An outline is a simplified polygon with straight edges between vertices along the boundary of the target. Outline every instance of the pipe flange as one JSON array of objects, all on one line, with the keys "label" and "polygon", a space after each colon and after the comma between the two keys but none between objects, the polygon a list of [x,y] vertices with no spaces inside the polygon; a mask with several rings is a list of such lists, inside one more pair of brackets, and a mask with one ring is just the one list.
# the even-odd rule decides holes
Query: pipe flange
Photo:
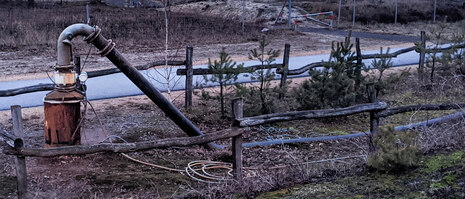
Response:
[{"label": "pipe flange", "polygon": [[84,41],[88,42],[86,43],[91,43],[100,35],[101,31],[101,29],[97,26],[95,26],[95,31],[91,33],[91,34],[84,38]]},{"label": "pipe flange", "polygon": [[57,70],[67,70],[75,68],[74,67],[74,65],[65,65],[59,66],[61,65],[56,65],[54,68]]},{"label": "pipe flange", "polygon": [[103,57],[107,56],[115,47],[117,45],[110,39],[109,38],[108,43],[102,50],[97,52],[99,54]]}]

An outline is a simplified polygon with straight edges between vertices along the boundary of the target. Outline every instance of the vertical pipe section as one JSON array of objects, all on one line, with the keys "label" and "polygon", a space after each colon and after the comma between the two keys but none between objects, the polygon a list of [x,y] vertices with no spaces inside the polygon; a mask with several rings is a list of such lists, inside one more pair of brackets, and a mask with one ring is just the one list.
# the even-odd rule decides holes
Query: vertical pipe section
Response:
[{"label": "vertical pipe section", "polygon": [[185,90],[185,108],[190,108],[192,105],[193,83],[193,47],[189,46],[186,49],[186,64],[185,62],[186,70]]},{"label": "vertical pipe section", "polygon": [[[74,70],[76,73],[79,78],[79,75],[81,72],[80,55],[75,55],[73,59],[74,63]],[[82,91],[81,84],[81,83],[78,77],[77,79],[76,80],[76,89]]]}]

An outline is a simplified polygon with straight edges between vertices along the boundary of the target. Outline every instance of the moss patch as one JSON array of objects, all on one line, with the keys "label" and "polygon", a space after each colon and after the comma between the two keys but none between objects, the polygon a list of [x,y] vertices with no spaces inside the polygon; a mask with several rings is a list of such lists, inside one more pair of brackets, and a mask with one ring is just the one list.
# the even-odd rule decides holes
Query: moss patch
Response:
[{"label": "moss patch", "polygon": [[423,169],[424,172],[429,173],[437,172],[437,171],[451,167],[462,161],[463,161],[463,152],[459,151],[448,155],[439,155],[432,158],[428,161],[427,161],[425,165],[427,167]]},{"label": "moss patch", "polygon": [[419,168],[406,171],[400,174],[368,173],[363,173],[353,176],[348,176],[343,178],[327,179],[320,182],[301,185],[295,187],[263,194],[258,198],[351,198],[465,198],[465,163],[462,150],[451,153],[423,157]]}]

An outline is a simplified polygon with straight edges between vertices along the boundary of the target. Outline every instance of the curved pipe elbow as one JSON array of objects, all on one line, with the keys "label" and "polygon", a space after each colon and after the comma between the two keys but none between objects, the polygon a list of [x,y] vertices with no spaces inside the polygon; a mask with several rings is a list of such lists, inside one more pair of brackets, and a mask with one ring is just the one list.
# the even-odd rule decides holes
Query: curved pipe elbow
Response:
[{"label": "curved pipe elbow", "polygon": [[94,32],[95,28],[87,24],[74,24],[67,27],[67,28],[63,30],[58,39],[57,46],[57,54],[58,52],[57,59],[57,67],[64,67],[72,65],[72,48],[71,41],[74,37],[81,36],[87,36]]}]

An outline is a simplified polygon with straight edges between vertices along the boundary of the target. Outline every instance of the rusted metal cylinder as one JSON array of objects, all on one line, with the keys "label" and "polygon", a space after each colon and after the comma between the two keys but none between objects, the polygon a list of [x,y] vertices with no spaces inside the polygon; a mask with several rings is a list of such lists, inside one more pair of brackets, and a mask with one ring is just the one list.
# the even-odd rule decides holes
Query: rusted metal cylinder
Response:
[{"label": "rusted metal cylinder", "polygon": [[84,98],[84,95],[76,91],[66,91],[54,90],[46,95],[44,99],[45,127],[45,137],[46,147],[53,147],[71,145],[80,145],[80,122],[81,118],[80,103]]}]

